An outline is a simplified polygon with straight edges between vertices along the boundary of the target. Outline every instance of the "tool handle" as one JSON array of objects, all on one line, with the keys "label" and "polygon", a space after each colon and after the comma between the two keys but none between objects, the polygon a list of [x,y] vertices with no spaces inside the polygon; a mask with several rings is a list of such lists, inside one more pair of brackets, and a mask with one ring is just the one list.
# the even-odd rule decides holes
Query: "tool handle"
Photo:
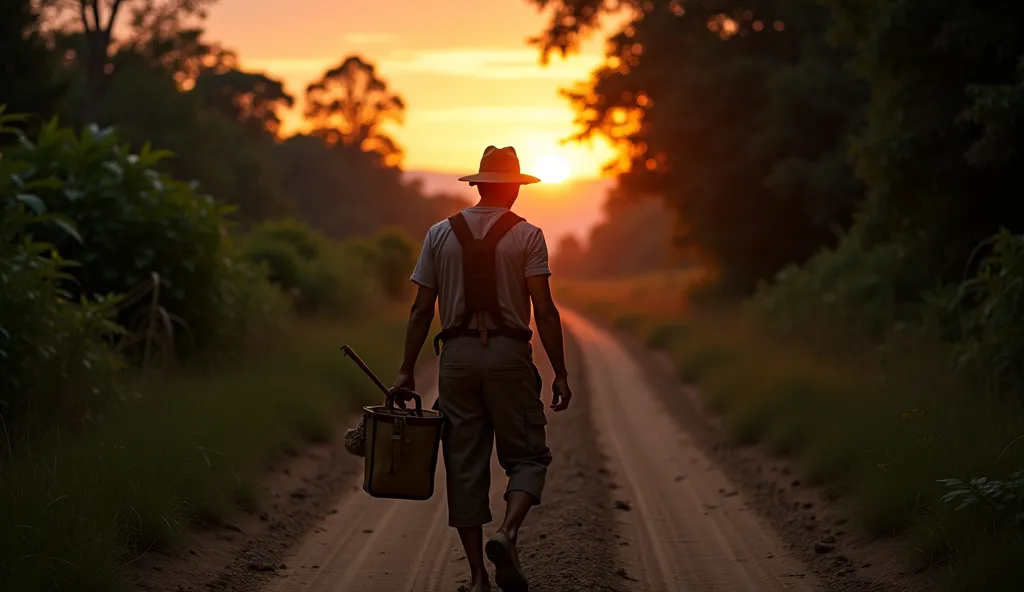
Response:
[{"label": "tool handle", "polygon": [[375,384],[385,395],[389,401],[391,398],[391,391],[372,371],[354,351],[350,346],[344,345],[341,350],[345,356],[350,357],[353,361]]}]

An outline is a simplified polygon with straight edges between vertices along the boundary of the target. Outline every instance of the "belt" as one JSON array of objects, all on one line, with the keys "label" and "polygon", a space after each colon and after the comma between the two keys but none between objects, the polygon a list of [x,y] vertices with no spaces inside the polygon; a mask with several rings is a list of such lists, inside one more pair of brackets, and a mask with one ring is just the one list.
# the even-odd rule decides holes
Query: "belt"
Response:
[{"label": "belt", "polygon": [[[436,335],[433,342],[436,356],[440,354],[441,343],[458,337],[481,337],[484,331],[477,329],[471,329],[455,327],[443,330]],[[506,328],[502,329],[486,329],[486,336],[500,336],[527,342],[531,341],[533,334],[532,330],[524,329]]]}]

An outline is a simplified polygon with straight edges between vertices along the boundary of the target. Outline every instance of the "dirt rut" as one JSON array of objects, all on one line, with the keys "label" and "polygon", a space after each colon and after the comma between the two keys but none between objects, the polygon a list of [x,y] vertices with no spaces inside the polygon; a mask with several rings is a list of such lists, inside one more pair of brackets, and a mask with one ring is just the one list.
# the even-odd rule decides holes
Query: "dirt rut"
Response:
[{"label": "dirt rut", "polygon": [[[823,587],[749,508],[743,496],[666,411],[632,357],[613,337],[578,315],[566,312],[563,318],[574,342],[569,357],[579,396],[569,413],[551,417],[551,437],[554,459],[544,504],[531,514],[523,534],[522,553],[533,591],[611,590],[635,592],[817,590]],[[293,553],[265,590],[317,592],[452,592],[469,578],[455,532],[448,527],[442,467],[438,468],[436,496],[425,502],[378,500],[356,491],[345,497]],[[492,461],[492,508],[499,519],[505,476]],[[551,370],[541,358],[541,369],[548,383]]]},{"label": "dirt rut", "polygon": [[620,560],[631,577],[630,590],[655,591],[727,591],[818,590],[823,587],[789,551],[778,537],[748,507],[747,501],[717,466],[700,451],[693,440],[667,412],[640,369],[623,346],[605,332],[581,316],[565,312],[563,321],[580,344],[590,387],[594,423],[610,461],[610,468],[619,481],[616,504],[626,515],[619,523],[628,544],[620,547]]}]

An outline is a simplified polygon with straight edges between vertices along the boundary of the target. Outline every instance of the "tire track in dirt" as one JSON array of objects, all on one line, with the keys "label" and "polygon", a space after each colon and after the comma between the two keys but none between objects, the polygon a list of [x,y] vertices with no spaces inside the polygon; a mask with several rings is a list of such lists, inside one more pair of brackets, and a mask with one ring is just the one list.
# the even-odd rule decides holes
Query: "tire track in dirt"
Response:
[{"label": "tire track in dirt", "polygon": [[[568,310],[563,317],[569,334],[570,373],[578,396],[569,412],[549,415],[549,440],[554,457],[542,505],[533,510],[522,531],[520,552],[533,592],[609,591],[628,592],[819,590],[822,586],[754,514],[720,469],[697,448],[693,440],[666,411],[637,364],[613,337]],[[358,482],[311,535],[293,551],[285,569],[264,589],[270,592],[450,592],[469,578],[454,529],[448,528],[442,469],[439,465],[435,495],[425,502],[374,499],[360,491]],[[492,508],[496,519],[485,528],[488,534],[497,528],[503,508],[500,495],[506,478],[492,461]],[[548,385],[552,374],[546,359],[538,355],[538,365]]]},{"label": "tire track in dirt", "polygon": [[[443,467],[439,466],[434,497],[424,502],[373,499],[361,491],[361,482],[352,480],[347,494],[324,521],[287,558],[288,569],[282,571],[263,589],[267,592],[394,592],[399,590],[421,592],[450,592],[468,581],[468,572],[455,530],[448,527]],[[610,483],[604,459],[596,446],[587,397],[581,396],[568,413],[549,414],[549,442],[555,459],[546,484],[544,503],[530,513],[521,533],[520,553],[534,592],[614,592],[622,580],[614,575],[614,524],[609,493]],[[494,520],[484,530],[488,534],[497,528],[503,511],[502,493],[506,478],[493,458],[491,503]],[[584,377],[577,345],[570,340],[566,352],[572,376]],[[554,375],[543,352],[538,352],[537,364],[547,386]],[[585,379],[573,383],[581,393],[586,390]],[[429,391],[424,398],[431,401],[437,394]]]},{"label": "tire track in dirt", "polygon": [[567,312],[562,316],[567,328],[582,345],[595,424],[610,457],[612,471],[623,480],[618,506],[632,509],[623,524],[629,545],[621,547],[621,559],[630,575],[639,576],[628,588],[636,591],[769,590],[818,590],[823,588],[772,532],[748,509],[746,501],[716,465],[700,452],[692,439],[668,413],[636,363],[616,340],[578,314]]}]

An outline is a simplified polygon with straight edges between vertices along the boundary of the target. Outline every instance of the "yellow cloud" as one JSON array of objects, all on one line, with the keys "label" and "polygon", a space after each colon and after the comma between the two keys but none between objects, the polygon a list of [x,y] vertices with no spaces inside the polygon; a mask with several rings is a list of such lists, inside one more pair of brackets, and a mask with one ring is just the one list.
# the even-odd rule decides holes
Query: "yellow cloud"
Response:
[{"label": "yellow cloud", "polygon": [[411,73],[482,78],[487,79],[559,79],[567,82],[585,78],[602,61],[598,55],[578,55],[566,60],[558,60],[543,68],[538,62],[538,54],[535,48],[490,48],[480,47],[421,50],[399,50],[380,60],[381,70],[388,73]]},{"label": "yellow cloud", "polygon": [[408,124],[425,123],[477,123],[484,122],[558,124],[563,124],[567,121],[572,121],[572,111],[568,105],[563,108],[546,106],[473,106],[454,108],[422,109],[411,109],[407,119]]},{"label": "yellow cloud", "polygon": [[386,33],[358,32],[342,35],[341,39],[346,43],[356,45],[383,45],[396,43],[401,39],[398,35]]}]

